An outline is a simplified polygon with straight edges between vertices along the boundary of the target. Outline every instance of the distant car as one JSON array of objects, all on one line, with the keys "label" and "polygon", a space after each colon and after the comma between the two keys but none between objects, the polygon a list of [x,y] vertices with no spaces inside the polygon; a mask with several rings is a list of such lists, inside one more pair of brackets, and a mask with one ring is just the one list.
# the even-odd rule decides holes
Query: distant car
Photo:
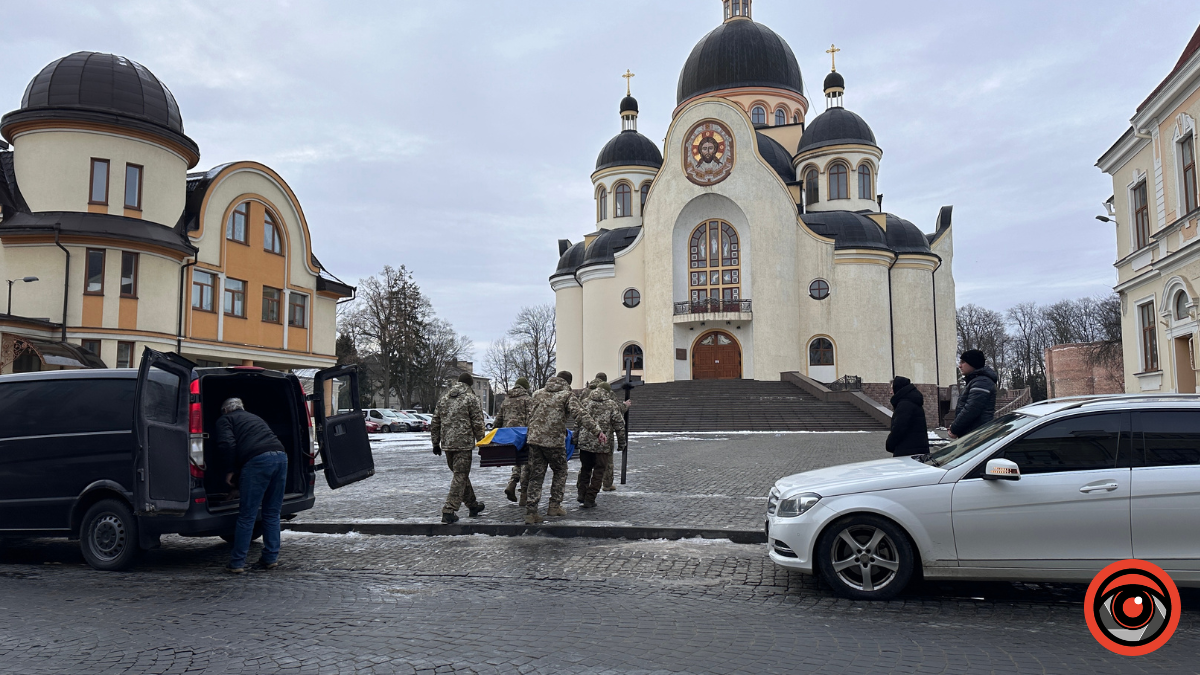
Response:
[{"label": "distant car", "polygon": [[495,420],[494,416],[489,415],[485,413],[484,415],[485,425],[485,429],[490,431],[494,428],[494,424]]},{"label": "distant car", "polygon": [[418,430],[419,425],[417,421],[391,409],[372,408],[365,410],[368,420],[374,421],[380,425],[380,431],[386,433]]},{"label": "distant car", "polygon": [[430,422],[418,415],[401,411],[391,410],[402,416],[406,421],[409,431],[428,431],[430,426]]},{"label": "distant car", "polygon": [[366,429],[368,433],[380,433],[381,425],[375,421],[368,418],[365,410],[363,413]]}]

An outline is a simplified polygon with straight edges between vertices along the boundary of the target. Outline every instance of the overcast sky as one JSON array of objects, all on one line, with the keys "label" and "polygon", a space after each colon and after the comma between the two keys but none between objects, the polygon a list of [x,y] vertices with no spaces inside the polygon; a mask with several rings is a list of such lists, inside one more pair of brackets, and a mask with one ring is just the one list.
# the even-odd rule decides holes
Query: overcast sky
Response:
[{"label": "overcast sky", "polygon": [[[632,68],[641,131],[660,145],[670,120],[680,68],[695,43],[722,20],[719,0],[279,2],[144,2],[44,3],[4,0],[0,53],[0,112],[16,109],[27,82],[49,61],[77,50],[112,52],[141,62],[169,86],[180,104],[187,133],[202,148],[201,169],[236,160],[259,160],[280,172],[302,201],[317,254],[328,269],[351,284],[388,264],[408,266],[441,315],[483,347],[503,332],[520,306],[554,301],[547,280],[556,265],[558,238],[577,240],[595,227],[590,174],[601,146],[621,129],[617,107],[626,85],[619,75]],[[977,303],[997,309],[1028,300],[1044,302],[1105,292],[1115,281],[1113,227],[1094,220],[1113,188],[1093,163],[1125,130],[1136,107],[1171,69],[1200,20],[1196,0],[1121,1],[939,2],[757,0],[754,17],[787,40],[799,60],[814,118],[824,107],[820,84],[830,65],[825,49],[837,42],[839,70],[847,80],[846,106],[869,121],[885,154],[879,179],[885,208],[931,231],[940,205],[954,204],[958,304]]]}]

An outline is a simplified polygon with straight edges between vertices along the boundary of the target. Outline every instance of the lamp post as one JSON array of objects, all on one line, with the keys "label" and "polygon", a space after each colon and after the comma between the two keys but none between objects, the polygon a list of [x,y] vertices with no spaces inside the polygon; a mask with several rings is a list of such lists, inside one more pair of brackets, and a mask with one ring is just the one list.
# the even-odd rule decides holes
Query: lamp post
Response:
[{"label": "lamp post", "polygon": [[8,296],[7,301],[6,314],[11,316],[11,310],[12,288],[14,283],[18,281],[29,283],[39,281],[38,277],[34,276],[27,276],[22,278],[7,280],[8,286]]}]

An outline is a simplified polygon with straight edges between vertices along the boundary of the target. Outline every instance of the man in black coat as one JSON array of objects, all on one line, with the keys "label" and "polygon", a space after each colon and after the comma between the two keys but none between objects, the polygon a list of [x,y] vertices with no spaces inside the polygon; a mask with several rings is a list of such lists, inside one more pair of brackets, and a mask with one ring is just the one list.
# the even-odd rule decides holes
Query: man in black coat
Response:
[{"label": "man in black coat", "polygon": [[280,515],[286,484],[288,460],[285,448],[263,419],[245,410],[241,399],[231,397],[222,404],[222,415],[218,420],[215,433],[217,449],[224,460],[222,466],[235,467],[235,472],[227,475],[226,479],[231,485],[236,472],[240,488],[239,510],[230,562],[225,571],[236,574],[243,573],[255,522],[261,508],[263,531],[263,552],[257,567],[270,570],[276,567],[280,549]]},{"label": "man in black coat", "polygon": [[895,456],[906,456],[929,453],[928,431],[924,407],[923,395],[908,378],[898,376],[892,381],[893,396],[891,400],[893,411],[890,433],[886,442],[886,449]]},{"label": "man in black coat", "polygon": [[961,355],[959,367],[965,378],[965,383],[959,396],[955,417],[949,432],[950,438],[956,439],[965,435],[991,421],[995,414],[995,402],[999,377],[995,370],[986,366],[984,354],[978,350],[968,350]]}]

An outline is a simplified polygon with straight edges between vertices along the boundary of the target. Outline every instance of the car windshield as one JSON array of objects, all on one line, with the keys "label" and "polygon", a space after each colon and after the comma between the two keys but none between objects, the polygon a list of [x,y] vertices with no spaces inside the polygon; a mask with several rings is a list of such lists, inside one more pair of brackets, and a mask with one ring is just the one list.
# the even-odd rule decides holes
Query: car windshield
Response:
[{"label": "car windshield", "polygon": [[949,470],[963,463],[977,451],[990,446],[1014,432],[1035,421],[1036,417],[1013,412],[1000,417],[972,432],[920,458],[923,463]]},{"label": "car windshield", "polygon": [[379,412],[385,417],[392,418],[396,418],[403,419],[403,415],[400,414],[395,411],[391,410],[380,410]]}]

